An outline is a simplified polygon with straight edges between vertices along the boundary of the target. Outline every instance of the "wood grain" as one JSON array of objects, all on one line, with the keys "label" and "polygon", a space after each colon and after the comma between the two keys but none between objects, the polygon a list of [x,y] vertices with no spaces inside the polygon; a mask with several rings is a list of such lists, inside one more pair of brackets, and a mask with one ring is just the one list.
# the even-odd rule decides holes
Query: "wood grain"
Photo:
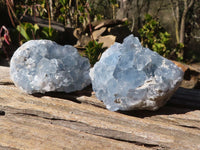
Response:
[{"label": "wood grain", "polygon": [[40,150],[93,149],[119,150],[123,149],[132,150],[139,149],[143,150],[148,149],[169,150],[195,150],[200,149],[200,90],[193,90],[180,88],[164,107],[155,112],[147,111],[112,112],[105,109],[105,107],[103,103],[96,99],[90,87],[89,87],[82,91],[68,94],[51,92],[52,93],[29,95],[24,93],[14,86],[9,77],[9,68],[4,67],[0,67],[0,149],[5,150],[17,150],[21,149],[30,150]]}]

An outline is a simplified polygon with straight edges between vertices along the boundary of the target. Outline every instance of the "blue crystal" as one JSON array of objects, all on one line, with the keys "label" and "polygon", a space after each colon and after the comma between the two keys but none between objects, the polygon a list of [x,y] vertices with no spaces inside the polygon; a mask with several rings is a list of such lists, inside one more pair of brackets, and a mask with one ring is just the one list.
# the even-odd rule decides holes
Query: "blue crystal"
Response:
[{"label": "blue crystal", "polygon": [[155,110],[164,105],[171,96],[179,86],[182,80],[183,76],[183,71],[172,62],[147,48],[142,47],[137,37],[130,35],[124,39],[123,44],[117,43],[113,45],[103,53],[101,58],[94,66],[90,71],[90,75],[92,82],[93,89],[98,99],[103,101],[107,108],[112,111],[122,110],[143,109],[151,110]]},{"label": "blue crystal", "polygon": [[90,65],[88,59],[80,56],[76,48],[72,46],[68,45],[62,46],[55,43],[49,40],[32,40],[27,42],[17,49],[13,56],[11,60],[10,69],[11,78],[17,87],[21,88],[24,91],[30,94],[35,93],[42,93],[52,91],[58,91],[71,92],[75,91],[80,90],[87,86],[91,83],[90,79],[89,74]]}]

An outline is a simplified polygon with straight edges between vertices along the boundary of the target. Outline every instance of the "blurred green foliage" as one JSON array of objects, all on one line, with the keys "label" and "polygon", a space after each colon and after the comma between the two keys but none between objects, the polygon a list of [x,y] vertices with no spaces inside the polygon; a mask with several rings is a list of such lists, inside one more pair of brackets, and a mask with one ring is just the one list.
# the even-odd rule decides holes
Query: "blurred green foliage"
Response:
[{"label": "blurred green foliage", "polygon": [[151,15],[147,14],[145,17],[144,24],[142,28],[138,31],[140,36],[142,45],[145,47],[147,47],[152,50],[155,51],[161,55],[168,58],[180,61],[183,61],[183,54],[184,44],[180,43],[178,44],[174,47],[170,45],[171,40],[171,36],[161,25],[159,21],[154,19]]},{"label": "blurred green foliage", "polygon": [[60,13],[59,11],[57,22],[58,21],[62,23],[66,26],[78,27],[79,26],[82,24],[84,24],[88,23],[88,16],[90,12],[90,10],[87,5],[87,1],[85,0],[74,1],[68,0],[59,0],[59,3],[56,3],[55,7],[59,9]]},{"label": "blurred green foliage", "polygon": [[48,11],[46,7],[46,0],[31,0],[33,1],[25,0],[26,1],[22,0],[17,0],[19,1],[15,2],[16,3],[15,8],[16,6],[15,12],[16,14],[19,18],[26,14],[26,15],[35,16],[39,16],[43,18],[49,17],[48,16]]},{"label": "blurred green foliage", "polygon": [[184,57],[183,59],[184,45],[183,43],[178,43],[175,47],[174,49],[173,47],[173,51],[172,51],[174,55],[176,60],[181,61],[183,61]]},{"label": "blurred green foliage", "polygon": [[32,25],[34,24],[28,23],[21,23],[21,24],[17,26],[17,29],[24,38],[25,39],[21,41],[24,42],[32,39],[36,39],[37,35],[38,36],[37,32],[38,33],[37,31],[39,30],[39,26],[36,24]]},{"label": "blurred green foliage", "polygon": [[147,47],[165,57],[168,57],[170,54],[169,44],[170,38],[170,34],[164,30],[164,29],[160,24],[160,22],[154,19],[153,18],[151,15],[147,14],[145,17],[145,21],[143,27],[138,31],[140,35],[143,46]]},{"label": "blurred green foliage", "polygon": [[[56,31],[51,28],[51,20],[63,23],[67,27],[72,27],[76,28],[87,29],[89,24],[94,20],[109,19],[115,19],[118,6],[119,1],[115,0],[30,0],[19,0],[14,3],[11,8],[18,18],[16,19],[11,11],[12,16],[14,21],[17,25],[15,26],[22,36],[23,37],[22,42],[32,39],[41,39],[39,38],[55,40],[56,38]],[[175,59],[180,61],[184,60],[183,55],[185,58],[183,51],[186,51],[186,48],[188,48],[188,54],[192,53],[191,54],[193,60],[197,58],[190,50],[188,44],[189,42],[185,43],[185,46],[182,44],[171,45],[176,43],[172,42],[171,36],[161,25],[158,19],[156,19],[149,15],[146,15],[143,26],[138,32],[143,46],[148,47],[154,51],[165,57]],[[26,23],[22,23],[20,22],[24,15],[36,16],[45,19],[49,19],[49,28],[45,27],[40,27],[36,24]],[[88,44],[87,50],[87,54],[90,58],[95,60],[98,53],[98,51],[95,55],[94,49],[99,49],[95,41],[92,45]],[[197,16],[196,19],[194,14],[192,18],[196,21],[190,21],[186,29],[188,33],[188,37],[186,37],[186,41],[190,41],[191,34],[189,34],[193,24],[196,25],[200,25],[198,23],[194,24],[198,20]],[[127,20],[125,23],[127,25],[131,24]],[[199,8],[195,10],[198,15]],[[196,7],[199,7],[199,4],[196,4]],[[102,49],[101,43],[98,43]],[[194,13],[188,12],[192,15]],[[14,35],[14,37],[19,37],[16,35]],[[1,1],[0,4],[5,2]],[[91,60],[92,64],[95,63]],[[14,31],[13,34],[16,34]],[[136,34],[137,30],[134,34]],[[6,4],[3,5],[6,6]]]},{"label": "blurred green foliage", "polygon": [[98,43],[98,42],[94,40],[95,41],[91,41],[87,44],[85,52],[85,56],[89,59],[90,63],[92,66],[98,61],[102,54],[105,50],[105,48],[103,48],[103,43]]},{"label": "blurred green foliage", "polygon": [[51,27],[50,31],[48,27],[41,27],[41,28],[36,24],[29,23],[25,22],[27,23],[22,23],[19,25],[17,27],[18,32],[23,36],[23,39],[19,42],[21,42],[21,44],[27,41],[35,39],[40,39],[40,38],[53,40],[55,35],[56,35],[55,29],[54,31]]}]

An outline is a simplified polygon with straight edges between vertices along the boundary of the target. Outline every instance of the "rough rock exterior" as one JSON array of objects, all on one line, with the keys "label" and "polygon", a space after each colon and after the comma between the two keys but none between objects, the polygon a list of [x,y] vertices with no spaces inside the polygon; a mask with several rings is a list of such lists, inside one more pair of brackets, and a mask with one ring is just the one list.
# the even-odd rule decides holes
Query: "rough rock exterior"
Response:
[{"label": "rough rock exterior", "polygon": [[56,43],[49,40],[32,40],[27,42],[17,49],[13,56],[11,60],[10,68],[10,72],[11,78],[17,87],[21,88],[24,91],[30,94],[35,93],[42,93],[50,91],[59,91],[70,92],[80,90],[82,89],[91,83],[89,75],[89,71],[90,65],[88,59],[80,56],[76,48],[69,45],[61,46]]},{"label": "rough rock exterior", "polygon": [[183,76],[183,71],[172,62],[147,48],[142,47],[137,37],[133,37],[133,34],[124,39],[123,44],[117,43],[111,46],[108,50],[104,52],[99,62],[98,61],[90,71],[90,76],[92,80],[92,85],[98,99],[103,101],[107,108],[112,111],[123,110],[142,109],[151,110],[155,110],[164,105],[167,101],[172,95],[179,86],[182,80]]}]

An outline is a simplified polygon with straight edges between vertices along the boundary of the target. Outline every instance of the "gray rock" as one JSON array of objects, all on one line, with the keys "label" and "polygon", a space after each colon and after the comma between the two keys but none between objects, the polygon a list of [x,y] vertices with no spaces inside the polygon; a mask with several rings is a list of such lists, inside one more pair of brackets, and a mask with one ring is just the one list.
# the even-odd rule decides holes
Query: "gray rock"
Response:
[{"label": "gray rock", "polygon": [[124,39],[124,44],[116,43],[104,52],[99,62],[98,61],[90,71],[90,76],[92,80],[92,84],[93,88],[98,99],[103,101],[107,108],[112,111],[123,110],[143,109],[150,110],[155,110],[163,106],[172,95],[179,86],[182,80],[184,72],[172,62],[147,48],[142,47],[137,37],[133,37],[133,34]]},{"label": "gray rock", "polygon": [[58,91],[71,92],[75,91],[80,90],[87,86],[91,83],[90,79],[89,74],[90,65],[88,59],[80,56],[76,48],[72,46],[68,45],[62,46],[56,43],[49,40],[32,40],[27,42],[17,49],[13,56],[11,60],[10,67],[10,72],[11,78],[17,87],[30,94],[35,93],[43,93],[51,91]]}]

